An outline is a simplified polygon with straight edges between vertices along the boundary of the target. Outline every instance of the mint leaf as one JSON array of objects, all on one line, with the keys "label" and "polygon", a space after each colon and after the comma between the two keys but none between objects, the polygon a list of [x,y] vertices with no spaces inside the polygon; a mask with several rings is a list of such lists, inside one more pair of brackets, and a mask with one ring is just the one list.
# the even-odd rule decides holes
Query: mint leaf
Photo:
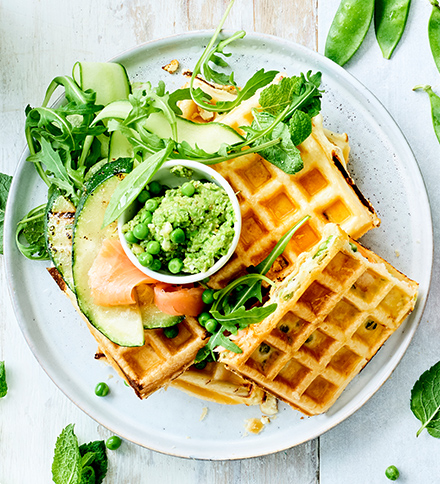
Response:
[{"label": "mint leaf", "polygon": [[81,457],[77,438],[74,432],[74,425],[69,423],[63,430],[57,439],[55,447],[54,459],[52,465],[52,476],[54,484],[79,484],[81,477]]},{"label": "mint leaf", "polygon": [[0,172],[0,254],[3,254],[3,234],[4,222],[6,206],[8,195],[12,180],[12,176],[7,175]]},{"label": "mint leaf", "polygon": [[95,473],[94,469],[90,466],[82,467],[80,484],[96,484],[96,480]]},{"label": "mint leaf", "polygon": [[416,417],[423,424],[416,434],[418,437],[425,427],[429,434],[436,438],[440,438],[440,362],[439,362],[423,373],[415,384],[411,392],[411,410]]},{"label": "mint leaf", "polygon": [[303,142],[312,132],[312,124],[311,117],[307,114],[300,110],[296,110],[292,115],[289,121],[289,129],[293,145],[297,146]]},{"label": "mint leaf", "polygon": [[0,361],[0,398],[1,398],[5,397],[8,391],[8,388],[6,378],[6,370],[4,361]]},{"label": "mint leaf", "polygon": [[[83,474],[85,469],[92,468],[93,471],[94,481],[90,481],[97,484],[101,484],[105,477],[107,472],[108,464],[105,442],[103,441],[94,441],[87,444],[83,444],[78,448],[83,459]],[[88,481],[81,481],[81,484],[88,484]],[[90,475],[90,471],[88,471],[88,475]],[[92,457],[93,454],[93,461]]]},{"label": "mint leaf", "polygon": [[272,84],[262,91],[259,102],[263,110],[275,116],[282,111],[286,106],[291,104],[293,97],[299,96],[303,82],[302,77],[297,76],[283,78],[278,84]]}]

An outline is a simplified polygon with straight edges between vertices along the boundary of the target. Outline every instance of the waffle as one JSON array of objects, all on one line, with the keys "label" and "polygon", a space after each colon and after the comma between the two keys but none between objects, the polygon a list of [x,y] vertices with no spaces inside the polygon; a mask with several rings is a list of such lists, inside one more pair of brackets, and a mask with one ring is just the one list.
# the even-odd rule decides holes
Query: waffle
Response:
[{"label": "waffle", "polygon": [[132,386],[139,398],[144,399],[160,388],[167,385],[171,380],[177,377],[192,364],[199,349],[205,345],[206,332],[193,317],[187,317],[179,326],[179,334],[173,339],[166,338],[162,329],[145,330],[145,344],[140,347],[122,347],[112,342],[90,324],[80,311],[76,302],[76,298],[65,283],[58,271],[54,268],[50,268],[49,272],[64,293],[68,296],[72,303],[81,315],[98,344],[99,348],[105,355],[108,361],[121,376]]},{"label": "waffle", "polygon": [[352,240],[336,224],[329,224],[324,228],[320,247],[302,255],[297,261],[297,269],[293,272],[271,292],[268,304],[278,303],[276,311],[261,323],[251,326],[239,333],[234,341],[244,352],[237,354],[224,350],[220,355],[220,360],[230,369],[253,381],[271,393],[307,415],[315,415],[327,411],[348,384],[359,372],[414,308],[417,292],[417,284],[393,268],[390,264]]}]

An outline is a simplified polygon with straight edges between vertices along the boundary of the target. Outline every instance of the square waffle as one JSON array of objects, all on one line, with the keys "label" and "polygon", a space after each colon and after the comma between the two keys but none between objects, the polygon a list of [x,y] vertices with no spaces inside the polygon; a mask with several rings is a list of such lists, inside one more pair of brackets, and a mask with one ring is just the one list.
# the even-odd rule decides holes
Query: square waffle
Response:
[{"label": "square waffle", "polygon": [[49,272],[61,289],[68,297],[86,322],[100,349],[117,372],[132,386],[139,398],[144,399],[160,388],[167,385],[171,380],[177,377],[193,363],[198,350],[205,345],[206,332],[193,317],[188,317],[179,324],[179,334],[173,339],[166,338],[162,329],[153,329],[145,330],[145,344],[140,347],[122,347],[112,342],[90,324],[80,311],[77,305],[75,296],[70,290],[56,268],[49,268]]},{"label": "square waffle", "polygon": [[224,350],[220,355],[220,361],[226,364],[228,368],[248,378],[306,415],[315,415],[327,411],[348,384],[359,372],[414,308],[418,285],[399,272],[381,258],[352,240],[336,224],[327,224],[322,233],[321,245],[297,259],[296,269],[272,290],[267,304],[277,303],[277,310],[263,321],[240,332],[234,341],[244,352],[237,354]]}]

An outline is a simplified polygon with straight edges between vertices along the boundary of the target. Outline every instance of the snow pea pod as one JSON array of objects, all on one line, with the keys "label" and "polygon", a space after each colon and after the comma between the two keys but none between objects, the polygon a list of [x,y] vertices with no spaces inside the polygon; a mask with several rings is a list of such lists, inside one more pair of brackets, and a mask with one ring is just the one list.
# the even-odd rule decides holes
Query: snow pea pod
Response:
[{"label": "snow pea pod", "polygon": [[431,86],[427,85],[420,85],[413,88],[414,91],[419,90],[423,90],[429,95],[431,107],[431,113],[433,126],[436,136],[440,144],[440,97],[433,92]]},{"label": "snow pea pod", "polygon": [[436,65],[440,72],[440,6],[438,0],[430,0],[433,6],[431,15],[429,20],[428,27],[428,34],[431,51]]},{"label": "snow pea pod", "polygon": [[335,15],[328,34],[325,47],[325,56],[331,59],[342,66],[354,55],[362,43],[368,31],[373,16],[374,8],[374,0],[342,0]]},{"label": "snow pea pod", "polygon": [[411,0],[376,0],[375,5],[374,19],[376,36],[378,42],[384,58],[389,59],[401,38],[405,28],[410,7]]}]

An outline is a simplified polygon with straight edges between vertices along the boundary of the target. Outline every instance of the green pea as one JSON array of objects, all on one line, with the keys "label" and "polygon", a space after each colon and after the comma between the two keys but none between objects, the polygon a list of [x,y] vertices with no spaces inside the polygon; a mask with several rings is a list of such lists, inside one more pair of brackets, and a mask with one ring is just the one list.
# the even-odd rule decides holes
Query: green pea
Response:
[{"label": "green pea", "polygon": [[155,199],[148,199],[150,200],[146,201],[145,206],[146,210],[153,212],[157,209],[158,205],[158,201]]},{"label": "green pea", "polygon": [[185,233],[181,228],[176,228],[171,232],[170,237],[171,241],[175,243],[182,243],[186,240]]},{"label": "green pea", "polygon": [[181,187],[182,194],[189,197],[193,196],[195,192],[195,188],[194,185],[188,182],[184,184]]},{"label": "green pea", "polygon": [[206,360],[204,360],[200,362],[194,364],[195,368],[199,370],[203,370],[206,366],[207,364]]},{"label": "green pea", "polygon": [[151,253],[149,254],[155,255],[159,254],[161,247],[159,242],[155,241],[150,241],[146,246],[146,252]]},{"label": "green pea", "polygon": [[97,384],[95,388],[95,395],[100,397],[104,397],[109,393],[109,389],[108,385],[104,382],[101,382]]},{"label": "green pea", "polygon": [[150,211],[146,211],[142,213],[141,220],[142,223],[147,224],[151,223],[152,221],[153,216],[151,212]]},{"label": "green pea", "polygon": [[388,479],[393,480],[393,481],[398,479],[400,475],[399,471],[396,466],[392,465],[386,469],[385,474]]},{"label": "green pea", "polygon": [[105,442],[106,447],[110,450],[115,450],[119,448],[121,446],[122,442],[122,441],[118,436],[114,435],[107,439],[106,444]]},{"label": "green pea", "polygon": [[179,333],[179,329],[177,325],[169,327],[163,329],[164,334],[166,338],[171,339],[176,338]]},{"label": "green pea", "polygon": [[146,239],[149,233],[149,230],[146,224],[142,223],[138,223],[133,229],[133,234],[137,239],[141,240]]},{"label": "green pea", "polygon": [[149,190],[151,194],[155,196],[159,195],[162,189],[162,185],[159,182],[155,181],[151,181],[149,185]]},{"label": "green pea", "polygon": [[152,254],[151,254],[147,252],[142,252],[138,257],[139,262],[142,266],[146,267],[150,267],[152,264],[154,259]]},{"label": "green pea", "polygon": [[218,324],[216,320],[214,319],[210,319],[206,321],[205,327],[208,332],[213,333],[218,329]]},{"label": "green pea", "polygon": [[369,29],[370,24],[373,17],[375,0],[342,0],[339,6],[332,23],[326,40],[325,49],[325,56],[342,66],[352,57],[359,48],[363,41]]},{"label": "green pea", "polygon": [[133,232],[133,231],[129,230],[131,231],[127,231],[124,236],[126,241],[129,243],[134,244],[139,242],[139,241],[135,236]]},{"label": "green pea", "polygon": [[205,327],[206,322],[210,319],[211,319],[211,316],[209,312],[203,312],[199,315],[198,319],[198,323],[199,322],[201,326]]},{"label": "green pea", "polygon": [[183,262],[178,258],[174,258],[170,260],[168,264],[168,269],[171,273],[176,274],[177,274],[182,271],[183,266]]},{"label": "green pea", "polygon": [[214,301],[214,293],[215,291],[211,289],[206,289],[202,294],[202,300],[204,303],[209,305],[213,303]]},{"label": "green pea", "polygon": [[141,191],[137,198],[137,199],[141,204],[145,204],[146,201],[150,199],[150,192],[147,190],[145,189]]},{"label": "green pea", "polygon": [[162,265],[160,260],[158,259],[154,259],[152,263],[149,268],[153,271],[158,271],[160,270]]}]

